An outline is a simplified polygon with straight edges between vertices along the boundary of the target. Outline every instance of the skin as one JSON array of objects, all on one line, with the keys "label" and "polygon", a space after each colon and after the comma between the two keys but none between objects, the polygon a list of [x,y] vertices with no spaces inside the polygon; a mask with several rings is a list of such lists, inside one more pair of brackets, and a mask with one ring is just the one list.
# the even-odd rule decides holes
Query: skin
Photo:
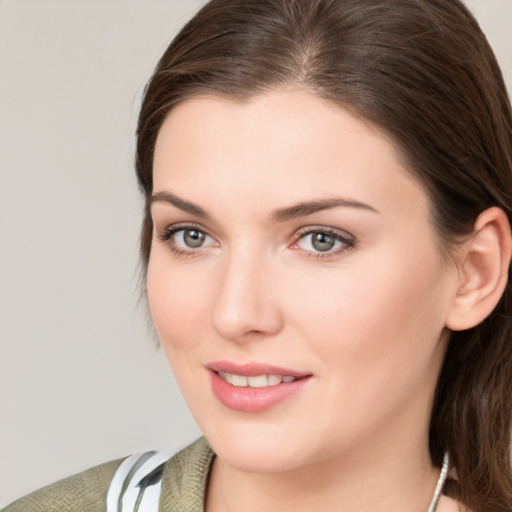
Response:
[{"label": "skin", "polygon": [[[154,234],[147,276],[148,299],[156,328],[173,371],[195,419],[218,456],[212,469],[206,506],[208,512],[224,510],[407,511],[427,511],[440,470],[431,466],[427,443],[432,398],[448,340],[446,323],[461,284],[455,260],[443,258],[442,247],[430,221],[427,193],[403,166],[392,142],[383,133],[340,108],[300,90],[272,91],[243,103],[214,96],[199,97],[181,103],[168,114],[157,139],[154,162],[154,192],[181,198],[208,213],[208,218],[160,199],[151,204]],[[221,404],[212,392],[208,364],[221,359],[239,364],[257,362],[290,368],[312,376],[300,392],[268,410],[260,413],[235,412]],[[275,222],[271,213],[298,203],[343,198],[367,207],[339,206]],[[319,252],[306,232],[311,228],[317,232],[328,229],[349,242],[337,241],[331,251]],[[206,235],[198,248],[186,244],[182,222]],[[437,511],[456,510],[455,504],[444,497]],[[169,238],[169,229],[181,229]]]}]

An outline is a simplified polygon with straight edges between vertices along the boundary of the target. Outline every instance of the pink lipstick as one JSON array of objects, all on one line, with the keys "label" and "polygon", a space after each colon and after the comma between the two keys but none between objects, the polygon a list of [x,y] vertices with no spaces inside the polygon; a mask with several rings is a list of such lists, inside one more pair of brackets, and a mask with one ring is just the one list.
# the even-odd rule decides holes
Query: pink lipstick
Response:
[{"label": "pink lipstick", "polygon": [[211,376],[212,390],[217,399],[225,406],[236,411],[254,413],[265,411],[299,392],[311,378],[311,374],[275,366],[255,363],[240,365],[225,361],[211,363],[206,367],[210,370]]}]

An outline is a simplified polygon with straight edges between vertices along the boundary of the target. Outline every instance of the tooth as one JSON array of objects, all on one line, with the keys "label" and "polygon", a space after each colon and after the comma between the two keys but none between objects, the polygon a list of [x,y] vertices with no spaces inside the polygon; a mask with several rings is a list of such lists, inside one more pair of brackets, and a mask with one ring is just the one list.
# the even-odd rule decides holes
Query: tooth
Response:
[{"label": "tooth", "polygon": [[233,375],[226,372],[220,371],[219,370],[218,374],[223,380],[231,384]]},{"label": "tooth", "polygon": [[240,387],[247,387],[248,385],[248,378],[245,376],[237,375],[233,374],[232,377],[232,381],[230,382],[233,386]]},{"label": "tooth", "polygon": [[290,376],[271,375],[247,376],[232,374],[227,372],[219,371],[218,374],[221,378],[230,384],[237,387],[245,387],[262,388],[268,386],[274,386],[280,384],[281,382],[285,383],[289,383],[297,380],[296,377]]},{"label": "tooth", "polygon": [[277,375],[268,375],[267,380],[268,378],[268,385],[271,386],[277,385],[281,383],[281,376]]},{"label": "tooth", "polygon": [[261,375],[259,376],[252,376],[248,377],[248,385],[251,387],[255,388],[259,388],[266,387],[268,384],[267,376],[265,375]]}]

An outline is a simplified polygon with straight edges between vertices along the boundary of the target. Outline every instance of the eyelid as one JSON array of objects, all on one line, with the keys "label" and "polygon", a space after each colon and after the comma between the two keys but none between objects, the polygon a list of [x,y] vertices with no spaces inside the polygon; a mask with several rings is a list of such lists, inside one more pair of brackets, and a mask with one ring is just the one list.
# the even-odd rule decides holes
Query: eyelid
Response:
[{"label": "eyelid", "polygon": [[[309,254],[307,256],[317,259],[328,259],[337,257],[355,247],[356,243],[356,237],[346,231],[326,226],[316,225],[318,226],[309,226],[302,228],[295,233],[292,244],[288,247],[295,250],[301,250]],[[302,249],[298,246],[299,241],[308,235],[314,234],[315,233],[324,233],[334,237],[338,241],[342,242],[343,246],[337,249],[323,252],[319,251],[309,251]]]},{"label": "eyelid", "polygon": [[294,239],[297,240],[302,237],[308,234],[322,232],[320,233],[324,233],[331,234],[341,239],[348,241],[355,241],[355,236],[348,232],[347,231],[332,227],[323,225],[312,225],[310,226],[306,226],[296,231],[294,235]]},{"label": "eyelid", "polygon": [[[161,232],[163,234],[155,236],[166,236],[166,234],[184,229],[196,230],[204,233],[213,238],[214,238],[209,232],[209,230],[200,224],[193,222],[188,221],[184,222],[179,222],[162,225]],[[157,231],[157,225],[155,222],[154,225],[155,231]]]},{"label": "eyelid", "polygon": [[[356,240],[355,236],[343,230],[323,225],[313,225],[304,227],[296,231],[293,236],[293,241],[287,246],[291,249],[301,251],[307,254],[307,257],[326,260],[339,257],[344,253],[354,248],[356,244]],[[168,244],[171,251],[179,255],[188,256],[198,256],[202,251],[212,246],[218,247],[220,245],[214,236],[210,234],[208,229],[197,223],[193,222],[178,222],[178,223],[167,225],[161,232],[154,235],[157,239]],[[319,251],[303,249],[298,245],[301,239],[315,233],[322,233],[333,237],[343,245],[337,248],[326,251]],[[193,248],[184,248],[175,244],[172,240],[173,235],[183,230],[197,230],[209,237],[215,243]]]},{"label": "eyelid", "polygon": [[210,244],[196,248],[185,248],[179,247],[172,243],[171,239],[177,232],[188,230],[194,230],[199,231],[215,242],[215,246],[219,246],[218,241],[211,235],[207,229],[200,225],[192,222],[181,222],[166,226],[161,233],[155,233],[155,237],[160,241],[168,243],[172,251],[178,254],[182,254],[193,255],[210,246]]}]

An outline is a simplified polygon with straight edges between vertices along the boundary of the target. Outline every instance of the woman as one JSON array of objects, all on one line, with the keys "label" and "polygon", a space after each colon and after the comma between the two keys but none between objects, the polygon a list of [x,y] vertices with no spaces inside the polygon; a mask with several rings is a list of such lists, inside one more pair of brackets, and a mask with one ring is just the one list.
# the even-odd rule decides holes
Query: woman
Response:
[{"label": "woman", "polygon": [[146,199],[141,245],[149,306],[160,340],[189,406],[205,437],[167,462],[152,452],[95,468],[17,502],[5,510],[105,510],[164,510],[196,511],[253,510],[369,510],[508,511],[512,509],[512,473],[510,465],[511,353],[510,274],[512,197],[512,116],[505,86],[494,57],[475,20],[458,0],[292,0],[212,0],[188,23],[167,49],[146,89],[138,125],[137,174]]}]

